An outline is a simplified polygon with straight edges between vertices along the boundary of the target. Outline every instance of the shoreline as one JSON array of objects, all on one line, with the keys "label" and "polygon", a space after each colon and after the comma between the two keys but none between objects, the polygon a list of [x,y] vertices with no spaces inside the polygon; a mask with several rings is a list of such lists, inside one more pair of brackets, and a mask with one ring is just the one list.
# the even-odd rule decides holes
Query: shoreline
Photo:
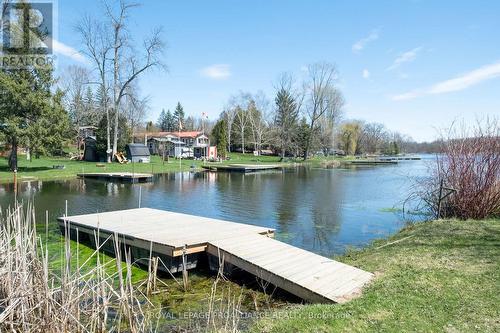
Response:
[{"label": "shoreline", "polygon": [[[30,161],[19,158],[19,170],[17,174],[17,182],[34,181],[42,181],[76,179],[79,173],[96,173],[100,172],[117,173],[121,172],[142,173],[157,175],[175,172],[200,171],[205,167],[211,166],[225,166],[231,164],[245,164],[249,165],[264,164],[271,164],[283,167],[308,166],[314,168],[329,169],[347,167],[378,167],[388,165],[397,165],[397,163],[384,161],[376,162],[364,159],[355,159],[351,156],[343,157],[314,157],[305,161],[301,159],[289,159],[280,162],[280,156],[255,156],[248,154],[230,153],[230,159],[222,162],[205,162],[197,160],[183,160],[180,167],[178,159],[165,162],[157,156],[151,156],[151,163],[138,163],[120,164],[116,162],[108,163],[77,161],[59,157],[44,157]],[[14,184],[14,173],[8,169],[7,158],[3,157],[0,161],[0,184]],[[57,168],[63,166],[65,168]]]},{"label": "shoreline", "polygon": [[500,301],[500,263],[496,260],[500,255],[500,218],[482,220],[433,220],[409,225],[393,235],[373,242],[362,249],[353,250],[334,259],[375,273],[375,280],[364,289],[361,296],[345,304],[324,305],[320,304],[304,305],[257,320],[252,327],[252,332],[324,332],[351,331],[355,332],[404,331],[415,331],[438,332],[449,330],[458,332],[467,331],[496,332],[500,327],[497,305]]}]

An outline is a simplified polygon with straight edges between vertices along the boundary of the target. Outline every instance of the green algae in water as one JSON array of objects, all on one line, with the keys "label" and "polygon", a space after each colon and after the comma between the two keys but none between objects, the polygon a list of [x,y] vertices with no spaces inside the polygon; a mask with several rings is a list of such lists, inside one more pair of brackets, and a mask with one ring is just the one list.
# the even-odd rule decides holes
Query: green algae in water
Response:
[{"label": "green algae in water", "polygon": [[[288,300],[278,297],[274,299],[260,290],[256,278],[245,280],[242,284],[223,278],[219,279],[214,294],[213,291],[216,275],[205,269],[189,270],[189,283],[186,292],[183,287],[181,274],[175,274],[175,279],[163,273],[158,274],[157,290],[143,300],[145,304],[150,302],[154,305],[147,310],[156,313],[159,328],[169,331],[183,331],[187,328],[198,330],[203,330],[209,310],[212,293],[214,296],[212,300],[218,306],[226,303],[229,298],[238,300],[238,310],[242,313],[255,313],[280,308],[288,304]],[[98,257],[101,264],[106,263],[106,273],[111,275],[118,273],[115,258],[102,252],[96,253],[95,249],[75,241],[69,240],[71,257],[70,268],[72,273],[79,270],[81,275],[88,272],[97,265]],[[49,234],[45,233],[45,224],[39,224],[39,236],[48,253],[49,265],[53,274],[60,274],[65,268],[65,239],[53,225],[49,225]],[[142,293],[146,294],[145,282],[148,278],[148,271],[140,267],[132,264],[132,282]],[[247,326],[246,319],[242,319],[241,325]],[[126,275],[125,268],[122,274]]]}]

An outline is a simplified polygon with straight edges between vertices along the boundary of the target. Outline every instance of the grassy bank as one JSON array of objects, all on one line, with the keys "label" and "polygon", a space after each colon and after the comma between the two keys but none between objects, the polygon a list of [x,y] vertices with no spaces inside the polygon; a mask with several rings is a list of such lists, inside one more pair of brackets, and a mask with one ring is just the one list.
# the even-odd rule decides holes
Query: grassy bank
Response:
[{"label": "grassy bank", "polygon": [[262,319],[254,328],[255,332],[494,332],[500,332],[500,219],[480,221],[437,221],[418,224],[406,228],[388,240],[382,240],[363,250],[350,253],[339,258],[342,261],[376,273],[376,279],[365,291],[362,297],[342,305],[309,305],[277,313],[274,319]]},{"label": "grassy bank", "polygon": [[[151,163],[146,164],[140,163],[118,164],[120,163],[104,163],[104,167],[98,167],[97,165],[102,163],[79,161],[73,161],[66,158],[43,157],[29,161],[21,155],[18,162],[18,180],[41,180],[71,178],[75,178],[78,173],[103,172],[127,172],[150,173],[162,173],[191,170],[192,166],[197,169],[204,163],[200,161],[188,160],[182,160],[180,164],[178,160],[163,161],[157,156],[152,156]],[[230,153],[230,160],[222,162],[225,164],[236,163],[245,163],[249,164],[262,163],[279,163],[279,157],[271,156],[261,156],[257,157],[249,154]],[[4,183],[9,182],[13,182],[14,176],[8,167],[8,162],[7,158],[0,158],[0,182]],[[57,165],[63,165],[65,169],[53,169]]]},{"label": "grassy bank", "polygon": [[[173,159],[163,162],[159,156],[152,156],[150,164],[136,163],[120,164],[116,162],[112,163],[101,163],[81,161],[75,161],[68,158],[56,157],[48,157],[44,156],[30,161],[26,160],[25,155],[20,155],[18,162],[18,172],[17,177],[19,181],[28,180],[43,180],[73,178],[77,177],[77,173],[108,172],[123,172],[152,173],[156,174],[192,170],[192,169],[199,170],[205,162],[186,159],[181,161]],[[250,153],[245,154],[237,153],[229,153],[230,159],[219,163],[226,164],[232,164],[236,163],[245,164],[257,164],[268,163],[285,165],[301,164],[316,168],[334,168],[343,165],[348,165],[355,158],[351,157],[314,157],[307,160],[287,158],[284,162],[279,156],[255,156]],[[0,183],[14,182],[14,175],[10,170],[8,166],[8,159],[4,157],[0,157]],[[64,169],[53,168],[55,166],[64,166]]]}]

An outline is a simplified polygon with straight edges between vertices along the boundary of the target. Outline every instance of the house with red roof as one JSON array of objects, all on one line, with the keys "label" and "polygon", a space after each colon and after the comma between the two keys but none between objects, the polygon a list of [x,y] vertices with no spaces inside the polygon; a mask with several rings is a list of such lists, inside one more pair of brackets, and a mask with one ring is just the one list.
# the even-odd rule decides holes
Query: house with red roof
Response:
[{"label": "house with red roof", "polygon": [[213,159],[217,158],[216,147],[211,147],[209,137],[201,131],[181,131],[179,132],[166,132],[144,133],[147,137],[147,143],[150,150],[151,154],[159,154],[165,150],[166,155],[173,157],[181,157],[208,158]]}]

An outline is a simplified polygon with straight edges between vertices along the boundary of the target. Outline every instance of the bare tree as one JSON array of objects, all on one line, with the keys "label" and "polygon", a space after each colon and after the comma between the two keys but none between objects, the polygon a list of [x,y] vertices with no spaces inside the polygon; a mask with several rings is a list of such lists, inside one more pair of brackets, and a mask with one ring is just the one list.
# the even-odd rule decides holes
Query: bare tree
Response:
[{"label": "bare tree", "polygon": [[128,86],[143,73],[152,68],[157,67],[164,67],[160,59],[164,46],[161,37],[161,29],[155,29],[150,37],[143,42],[143,54],[139,55],[131,45],[132,40],[127,30],[127,20],[129,10],[138,5],[121,0],[119,3],[119,7],[116,12],[109,3],[105,3],[106,7],[107,15],[110,20],[112,29],[112,50],[113,92],[114,124],[114,129],[113,146],[112,150],[113,156],[117,153],[118,135],[118,122],[120,110],[120,104],[126,92]]},{"label": "bare tree", "polygon": [[363,125],[360,140],[360,145],[363,151],[367,153],[375,153],[380,150],[382,144],[383,144],[387,131],[384,125],[380,123],[367,123]]},{"label": "bare tree", "polygon": [[[78,25],[77,29],[85,46],[84,53],[91,58],[99,75],[99,83],[106,95],[112,87],[112,106],[114,113],[114,119],[110,119],[110,104],[105,100],[104,107],[107,119],[107,158],[109,163],[117,152],[118,136],[118,126],[122,100],[127,93],[128,87],[146,71],[155,67],[165,68],[160,59],[165,44],[161,41],[161,29],[157,28],[153,31],[151,36],[142,43],[142,52],[137,51],[133,46],[133,40],[127,28],[129,11],[138,5],[120,0],[116,9],[106,1],[104,2],[106,18],[103,22],[93,19],[89,16],[85,17],[82,22]],[[114,129],[111,144],[111,128],[112,124]],[[109,73],[112,78],[107,78]]]},{"label": "bare tree", "polygon": [[269,103],[269,101],[263,92],[259,91],[253,96],[250,105],[249,103],[248,115],[252,136],[254,146],[254,150],[260,152],[262,145],[265,141],[267,137],[268,129]]},{"label": "bare tree", "polygon": [[243,155],[245,152],[245,139],[247,132],[248,128],[250,125],[249,109],[255,106],[252,106],[253,102],[251,94],[242,92],[237,95],[231,96],[229,104],[229,108],[234,114],[234,118],[233,125],[240,136],[240,142]]},{"label": "bare tree", "polygon": [[430,210],[437,218],[448,217],[457,217],[463,219],[480,219],[500,215],[500,131],[498,118],[491,118],[481,121],[477,121],[476,125],[468,126],[464,124],[458,126],[454,124],[441,138],[441,154],[437,154],[435,163],[430,166],[430,177],[419,181],[414,194],[424,202]]},{"label": "bare tree", "polygon": [[334,65],[327,63],[317,63],[308,66],[308,78],[304,85],[305,103],[305,111],[309,121],[309,131],[304,152],[304,159],[307,159],[314,137],[318,130],[318,123],[323,117],[332,127],[340,114],[344,101],[342,95],[336,87],[336,83],[338,79],[337,71]]},{"label": "bare tree", "polygon": [[122,111],[129,125],[133,132],[137,131],[144,120],[149,109],[149,97],[140,98],[140,89],[135,82],[127,87],[126,91],[124,95],[124,99],[122,107]]},{"label": "bare tree", "polygon": [[84,95],[90,81],[91,74],[87,68],[75,65],[71,65],[66,70],[62,78],[62,88],[65,92],[65,96],[64,100],[71,119],[77,130],[81,125],[88,125],[82,123],[86,116],[86,109],[84,103]]},{"label": "bare tree", "polygon": [[238,131],[240,135],[240,142],[243,155],[244,153],[245,155],[245,139],[246,131],[249,121],[248,113],[248,109],[244,108],[239,105],[237,106],[236,107],[236,111],[235,124]]},{"label": "bare tree", "polygon": [[105,96],[104,97],[100,106],[103,108],[103,112],[106,116],[106,122],[107,126],[106,131],[107,135],[106,139],[107,147],[107,159],[108,163],[111,162],[111,122],[109,110],[109,105],[107,96],[109,87],[107,77],[109,54],[112,48],[112,47],[109,37],[109,30],[103,23],[98,21],[87,15],[83,19],[77,26],[76,28],[84,45],[82,52],[92,60],[94,68],[98,73],[98,77],[99,79],[97,83],[101,86],[101,90]]}]

